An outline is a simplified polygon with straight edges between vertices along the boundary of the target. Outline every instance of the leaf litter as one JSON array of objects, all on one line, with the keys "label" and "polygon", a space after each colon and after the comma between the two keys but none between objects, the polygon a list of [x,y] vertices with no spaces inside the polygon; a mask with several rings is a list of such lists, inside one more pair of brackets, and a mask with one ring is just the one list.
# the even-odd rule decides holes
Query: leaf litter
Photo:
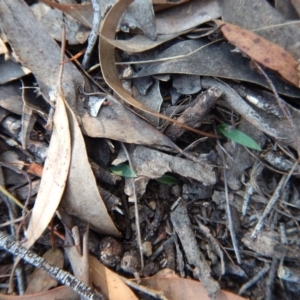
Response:
[{"label": "leaf litter", "polygon": [[[250,299],[290,299],[298,297],[299,249],[299,178],[298,165],[299,115],[297,101],[300,95],[298,67],[299,51],[297,22],[290,22],[291,18],[298,20],[298,1],[289,1],[288,10],[276,3],[275,9],[266,1],[181,1],[175,4],[165,1],[148,1],[147,6],[135,1],[108,1],[101,1],[98,17],[102,25],[99,35],[99,57],[91,50],[89,76],[74,58],[65,63],[61,85],[59,84],[60,48],[52,37],[61,42],[59,31],[54,35],[44,29],[24,2],[0,3],[2,46],[1,59],[3,63],[0,93],[1,205],[9,208],[10,216],[1,216],[2,222],[10,226],[10,234],[18,241],[40,253],[51,244],[63,247],[70,264],[64,267],[87,285],[94,284],[100,291],[84,296],[130,299],[139,298],[146,294],[158,299],[182,299],[181,293],[191,293],[190,298],[201,295],[213,299],[243,299],[236,295],[221,291],[220,287]],[[78,22],[74,28],[69,22],[67,56],[75,56],[86,46],[78,44],[84,42],[95,21],[92,3],[58,2],[43,0],[42,2],[67,14],[70,22]],[[72,290],[59,287],[40,293],[42,283],[36,283],[30,299],[56,296],[75,299]],[[165,268],[174,270],[183,277],[192,279],[157,277],[152,275]],[[13,196],[32,211],[27,217],[25,210],[14,213]],[[125,178],[124,171],[135,171],[136,178]],[[141,280],[142,286],[129,281],[120,275]],[[0,294],[3,299],[15,299],[3,289]],[[120,142],[127,143],[128,154],[122,153]],[[6,250],[5,237],[1,231],[0,246]],[[13,224],[23,214],[24,219],[17,229]],[[17,270],[17,286],[24,280]],[[29,299],[19,287],[19,298]],[[119,171],[109,166],[122,163]],[[19,77],[24,77],[20,94]],[[14,291],[11,279],[9,290]],[[58,28],[62,21],[56,18]],[[30,95],[24,91],[32,88]],[[23,172],[15,167],[18,163]],[[120,176],[110,174],[118,171]],[[225,136],[220,136],[217,127]],[[101,265],[99,259],[109,267]]]}]

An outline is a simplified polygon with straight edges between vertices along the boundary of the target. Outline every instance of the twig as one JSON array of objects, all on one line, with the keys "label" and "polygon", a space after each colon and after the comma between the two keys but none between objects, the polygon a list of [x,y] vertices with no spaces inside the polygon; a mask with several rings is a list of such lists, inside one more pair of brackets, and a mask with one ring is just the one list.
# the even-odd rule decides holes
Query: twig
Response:
[{"label": "twig", "polygon": [[[239,251],[237,244],[237,241],[234,229],[234,227],[231,215],[230,203],[228,195],[228,187],[227,180],[226,169],[224,168],[223,167],[224,186],[225,190],[226,208],[226,212],[227,216],[228,224],[229,229],[234,250],[237,260],[238,264],[241,264],[241,259]],[[224,154],[221,150],[222,148],[220,140],[218,138],[217,143],[218,145],[220,150],[218,151],[222,160],[223,164],[224,166],[225,164],[225,159]],[[216,133],[216,127],[214,123],[215,131]]]},{"label": "twig", "polygon": [[263,75],[270,87],[281,110],[288,121],[289,122],[294,136],[298,158],[300,161],[300,146],[297,134],[297,129],[293,121],[289,111],[286,106],[285,104],[279,96],[273,83],[268,76],[256,61],[252,60],[252,61],[261,74]]},{"label": "twig", "polygon": [[93,22],[92,29],[89,36],[88,41],[88,45],[83,58],[82,65],[84,69],[87,69],[91,54],[96,43],[100,27],[101,18],[100,9],[100,1],[98,0],[92,0],[93,12],[94,10],[93,18]]},{"label": "twig", "polygon": [[252,278],[241,287],[238,294],[241,295],[243,293],[253,285],[262,277],[268,272],[270,268],[270,264],[266,263],[263,269],[262,269]]},{"label": "twig", "polygon": [[144,286],[138,284],[132,281],[121,276],[118,277],[124,282],[124,283],[133,288],[136,290],[151,296],[156,299],[163,300],[169,300],[164,296],[162,291],[157,291]]},{"label": "twig", "polygon": [[1,224],[0,223],[0,228],[10,225],[14,223],[16,223],[22,221],[23,217],[19,217],[19,218],[12,220],[7,221]]},{"label": "twig", "polygon": [[[142,244],[141,235],[139,218],[138,203],[137,204],[136,189],[135,182],[133,179],[132,182],[133,197],[134,203],[135,215],[136,225],[137,241],[139,249],[140,256],[141,262],[141,268],[143,271],[144,265],[143,251]],[[131,159],[127,150],[126,146],[121,141],[121,144],[128,159],[129,164],[131,169],[134,171],[134,169],[132,164]]]},{"label": "twig", "polygon": [[269,273],[266,281],[266,285],[267,289],[265,299],[268,300],[272,300],[273,298],[272,292],[274,285],[276,277],[276,271],[278,266],[279,260],[277,257],[273,257]]},{"label": "twig", "polygon": [[[251,235],[252,238],[256,238],[257,235],[261,229],[263,225],[263,223],[265,219],[272,209],[280,197],[285,187],[287,176],[288,175],[283,175],[279,183],[267,205],[262,215],[258,221]],[[290,171],[293,172],[294,168]],[[297,165],[295,163],[294,167]]]},{"label": "twig", "polygon": [[196,216],[195,220],[201,233],[206,236],[209,242],[213,248],[220,258],[221,262],[221,275],[223,275],[225,274],[225,270],[224,255],[217,241],[212,235],[208,227],[201,223],[200,218],[199,220]]},{"label": "twig", "polygon": [[216,299],[216,296],[220,288],[218,282],[213,279],[211,275],[211,268],[206,260],[204,255],[200,250],[196,240],[194,232],[193,232],[186,205],[182,200],[173,212],[171,212],[171,222],[184,250],[185,256],[187,261],[189,265],[193,266],[193,276],[202,282],[208,294],[211,299]]},{"label": "twig", "polygon": [[[12,165],[6,163],[0,162],[0,165],[4,167],[8,168],[19,174],[21,174],[25,176],[28,182],[28,191],[26,200],[24,205],[22,209],[22,216],[24,217],[25,215],[28,211],[27,206],[29,205],[29,201],[31,196],[32,190],[32,182],[30,178],[27,173],[28,172],[23,171]],[[20,205],[16,203],[18,206]]]},{"label": "twig", "polygon": [[50,276],[54,278],[61,283],[67,286],[70,286],[74,291],[83,296],[87,299],[96,300],[103,300],[106,298],[102,295],[96,293],[93,289],[77,279],[72,275],[65,271],[53,265],[32,251],[20,245],[4,232],[0,231],[0,247],[11,253],[20,257],[29,263],[38,268],[40,268],[47,272]]},{"label": "twig", "polygon": [[250,198],[253,194],[255,190],[258,192],[257,180],[257,176],[261,173],[264,167],[264,166],[261,162],[257,161],[256,161],[250,173],[250,179],[248,183],[247,182],[246,190],[243,201],[242,211],[242,215],[245,216],[246,216],[247,211],[250,200]]},{"label": "twig", "polygon": [[1,185],[0,186],[0,195],[1,193],[17,205],[23,209],[24,208],[23,204],[10,193]]}]

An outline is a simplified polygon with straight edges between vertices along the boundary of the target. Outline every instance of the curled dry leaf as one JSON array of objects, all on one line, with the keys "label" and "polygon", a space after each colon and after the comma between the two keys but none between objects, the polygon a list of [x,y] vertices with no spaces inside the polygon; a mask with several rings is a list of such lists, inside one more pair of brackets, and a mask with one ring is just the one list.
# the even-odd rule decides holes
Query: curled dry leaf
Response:
[{"label": "curled dry leaf", "polygon": [[[116,236],[120,236],[119,232],[108,214],[107,209],[102,199],[97,186],[96,180],[93,174],[88,158],[82,134],[75,115],[69,105],[67,103],[67,110],[70,123],[70,127],[72,138],[72,153],[70,171],[68,178],[68,183],[65,190],[63,205],[65,206],[67,212],[79,216],[83,220],[91,224],[92,227],[105,234]],[[80,163],[77,161],[80,157]]]},{"label": "curled dry leaf", "polygon": [[89,259],[91,271],[91,279],[93,283],[96,287],[100,287],[102,292],[108,299],[113,300],[117,300],[121,299],[128,300],[137,300],[137,298],[131,290],[119,277],[116,273],[107,268],[95,258],[92,256],[90,256]]},{"label": "curled dry leaf", "polygon": [[68,175],[71,158],[71,141],[69,123],[64,100],[58,91],[56,91],[56,107],[53,120],[54,124],[53,131],[45,164],[39,190],[33,209],[27,232],[27,240],[24,245],[29,249],[33,244],[42,234],[51,220],[59,204],[64,191]]},{"label": "curled dry leaf", "polygon": [[256,61],[268,68],[278,72],[281,76],[289,82],[298,87],[299,87],[299,79],[297,71],[298,62],[292,57],[293,56],[281,47],[271,42],[252,32],[235,25],[216,20],[215,23],[218,25],[222,25],[221,30],[224,35],[231,43],[249,56]]}]

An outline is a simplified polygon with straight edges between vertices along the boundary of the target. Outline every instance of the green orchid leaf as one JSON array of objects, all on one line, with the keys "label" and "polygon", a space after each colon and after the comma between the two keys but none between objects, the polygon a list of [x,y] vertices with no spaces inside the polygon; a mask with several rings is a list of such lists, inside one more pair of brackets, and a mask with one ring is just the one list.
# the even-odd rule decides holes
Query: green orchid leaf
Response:
[{"label": "green orchid leaf", "polygon": [[262,150],[260,146],[250,137],[239,130],[234,128],[226,124],[222,124],[218,125],[218,130],[226,137],[237,143],[245,146],[252,149],[261,151]]},{"label": "green orchid leaf", "polygon": [[137,177],[137,176],[133,170],[125,163],[122,163],[116,166],[111,166],[109,169],[111,172],[117,175],[128,178],[133,178]]},{"label": "green orchid leaf", "polygon": [[158,181],[158,182],[170,185],[176,184],[177,183],[177,179],[174,177],[170,175],[164,175],[160,177],[155,180]]}]

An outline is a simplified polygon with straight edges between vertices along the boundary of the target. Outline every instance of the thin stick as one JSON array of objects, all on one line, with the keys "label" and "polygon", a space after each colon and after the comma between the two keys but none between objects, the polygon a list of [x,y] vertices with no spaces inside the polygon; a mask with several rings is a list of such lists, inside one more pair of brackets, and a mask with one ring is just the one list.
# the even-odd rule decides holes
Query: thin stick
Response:
[{"label": "thin stick", "polygon": [[271,89],[280,108],[284,115],[287,119],[290,124],[292,131],[294,135],[294,138],[295,142],[299,161],[300,159],[300,147],[297,134],[297,129],[293,121],[289,111],[286,106],[285,104],[280,98],[273,83],[265,72],[256,61],[252,60],[252,61],[261,74],[264,76]]},{"label": "thin stick", "polygon": [[270,268],[270,264],[266,263],[263,269],[262,269],[252,278],[241,287],[238,294],[241,295],[243,293],[253,285],[260,279],[268,272]]},{"label": "thin stick", "polygon": [[92,29],[89,36],[88,40],[88,44],[82,63],[83,68],[86,69],[88,65],[91,55],[91,54],[96,43],[99,32],[101,19],[100,8],[100,1],[98,0],[92,0],[93,12],[94,12],[93,17],[93,22]]},{"label": "thin stick", "polygon": [[262,215],[258,221],[251,235],[252,239],[256,238],[257,235],[263,226],[263,223],[265,219],[272,209],[280,197],[285,186],[286,185],[284,185],[286,181],[287,175],[283,175],[279,183],[267,205]]},{"label": "thin stick", "polygon": [[[141,269],[145,268],[144,267],[143,249],[142,246],[141,233],[140,228],[139,215],[137,199],[136,194],[136,188],[134,180],[132,180],[133,195],[134,203],[135,215],[136,225],[137,241],[139,249],[140,256],[141,262]],[[128,159],[129,164],[131,169],[134,171],[133,165],[132,164],[131,159],[127,150],[126,146],[121,141],[121,144],[125,152]]]},{"label": "thin stick", "polygon": [[157,59],[152,60],[136,61],[118,62],[114,63],[117,65],[125,65],[142,64],[153,63],[167,61],[172,60],[176,60],[190,56],[195,53],[202,50],[204,48],[220,41],[224,40],[223,38],[221,39],[219,39],[206,44],[186,54],[175,56]]},{"label": "thin stick", "polygon": [[[224,186],[225,190],[226,208],[226,212],[227,216],[228,224],[229,229],[234,250],[238,264],[241,264],[241,259],[239,251],[237,244],[237,241],[234,229],[234,227],[231,215],[230,203],[228,194],[228,187],[227,180],[226,169],[224,168],[223,167]],[[225,159],[223,151],[220,150],[219,152],[223,163],[224,166],[225,164]],[[222,147],[221,144],[220,140],[218,138],[217,143],[220,149]],[[216,127],[214,123],[215,131],[216,133]]]},{"label": "thin stick", "polygon": [[[30,178],[27,173],[28,172],[23,171],[12,165],[2,162],[0,162],[0,165],[4,167],[8,168],[19,174],[21,174],[25,176],[28,182],[28,191],[26,200],[22,210],[22,216],[24,217],[25,215],[28,211],[27,206],[28,208],[30,197],[31,197],[32,189],[32,182]],[[18,206],[20,205],[16,203]]]},{"label": "thin stick", "polygon": [[138,291],[139,291],[151,296],[156,299],[163,300],[169,300],[164,296],[162,291],[157,291],[144,286],[138,284],[132,281],[121,276],[118,277],[124,282],[124,283]]}]

